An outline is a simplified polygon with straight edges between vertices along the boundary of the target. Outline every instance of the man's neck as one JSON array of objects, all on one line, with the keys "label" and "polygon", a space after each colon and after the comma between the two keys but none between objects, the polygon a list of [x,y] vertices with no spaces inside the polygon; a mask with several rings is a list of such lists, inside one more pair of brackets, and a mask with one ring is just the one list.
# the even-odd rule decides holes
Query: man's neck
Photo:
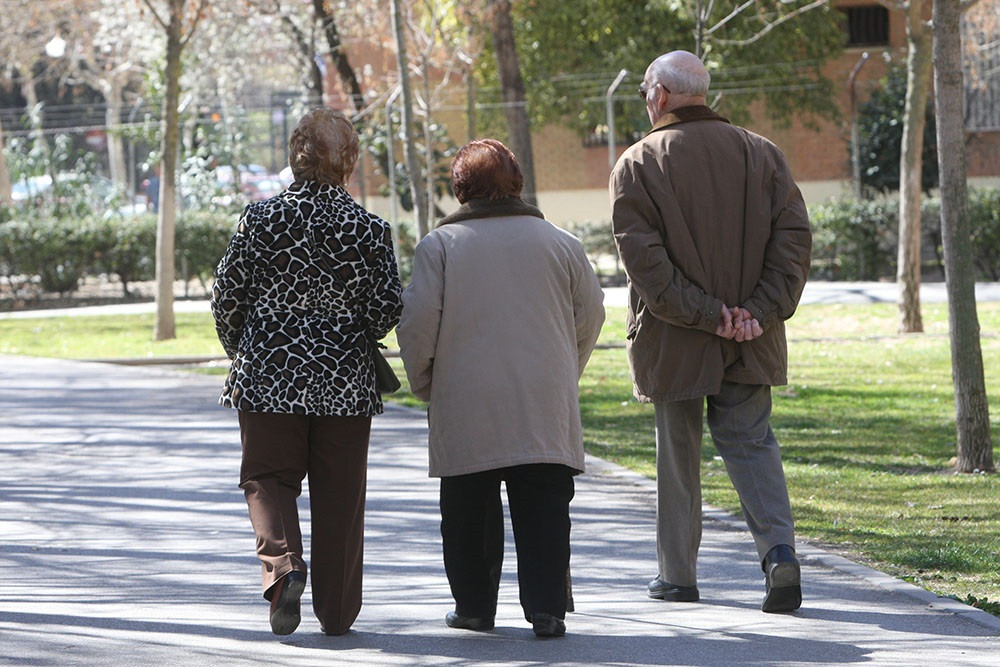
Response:
[{"label": "man's neck", "polygon": [[707,106],[706,96],[700,96],[678,95],[669,97],[665,112],[668,113],[684,107],[693,106]]}]

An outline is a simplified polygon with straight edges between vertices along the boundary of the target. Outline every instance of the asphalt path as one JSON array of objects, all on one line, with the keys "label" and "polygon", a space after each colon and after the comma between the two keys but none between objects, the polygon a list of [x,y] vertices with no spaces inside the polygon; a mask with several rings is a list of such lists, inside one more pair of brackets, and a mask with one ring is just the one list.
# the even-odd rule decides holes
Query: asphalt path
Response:
[{"label": "asphalt path", "polygon": [[762,614],[763,580],[750,538],[742,523],[708,506],[700,563],[700,603],[666,603],[647,599],[644,586],[655,573],[654,482],[605,462],[590,458],[572,505],[574,613],[568,615],[566,638],[535,639],[518,606],[513,547],[509,538],[496,629],[488,634],[448,629],[442,620],[452,604],[441,561],[436,482],[426,476],[426,418],[422,411],[392,406],[374,421],[370,458],[363,610],[349,635],[325,637],[311,613],[307,586],[302,626],[291,636],[275,637],[269,630],[250,525],[237,480],[240,452],[235,413],[216,405],[221,379],[173,370],[0,355],[0,665],[746,665],[998,665],[1000,619],[874,571],[808,544],[798,544],[803,567],[803,607],[790,614]]}]

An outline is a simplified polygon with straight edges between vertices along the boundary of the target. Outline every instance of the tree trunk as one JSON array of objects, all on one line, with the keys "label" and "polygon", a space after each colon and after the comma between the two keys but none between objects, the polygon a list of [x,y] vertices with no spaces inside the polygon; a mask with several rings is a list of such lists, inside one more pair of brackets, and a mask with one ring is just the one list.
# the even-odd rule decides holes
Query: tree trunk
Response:
[{"label": "tree trunk", "polygon": [[361,111],[364,107],[364,100],[361,87],[347,57],[342,48],[341,42],[334,18],[326,9],[324,0],[313,0],[314,11],[326,38],[332,60],[345,91],[350,97],[355,111]]},{"label": "tree trunk", "polygon": [[704,57],[703,49],[704,47],[706,25],[708,16],[703,5],[702,0],[697,0],[694,9],[695,22],[694,35],[694,54],[700,58]]},{"label": "tree trunk", "polygon": [[466,74],[466,81],[467,85],[466,96],[467,138],[467,143],[473,141],[477,136],[477,113],[476,106],[477,90],[475,73],[471,67],[469,67]]},{"label": "tree trunk", "polygon": [[173,289],[175,274],[175,256],[176,179],[179,132],[179,80],[181,72],[181,61],[184,0],[171,0],[169,10],[170,14],[167,35],[167,47],[165,71],[164,124],[162,144],[162,155],[156,249],[156,319],[154,329],[154,340],[164,340],[175,338],[174,298]]},{"label": "tree trunk", "polygon": [[303,69],[302,75],[304,88],[308,91],[308,104],[321,104],[323,99],[324,82],[322,72],[314,55],[315,50],[312,42],[298,27],[288,14],[280,11],[279,18],[286,31],[298,49],[297,57]]},{"label": "tree trunk", "polygon": [[3,152],[5,145],[4,133],[2,123],[0,123],[0,205],[12,205],[12,184],[8,165]]},{"label": "tree trunk", "polygon": [[26,101],[26,114],[29,120],[30,134],[33,149],[43,155],[48,171],[53,178],[54,183],[56,179],[55,165],[51,157],[51,149],[44,132],[43,109],[39,102],[34,78],[29,68],[21,84],[21,92]]},{"label": "tree trunk", "polygon": [[961,472],[992,471],[994,467],[979,325],[975,299],[974,268],[967,258],[972,257],[970,231],[967,216],[967,183],[963,99],[963,75],[960,28],[960,0],[935,0],[933,9],[934,39],[933,49],[938,159],[941,194],[941,224],[948,298],[953,381],[955,394],[957,441],[957,470]]},{"label": "tree trunk", "polygon": [[907,67],[907,87],[900,164],[900,193],[897,272],[897,283],[899,290],[898,305],[900,316],[899,331],[905,333],[923,332],[920,304],[921,267],[921,201],[922,159],[927,105],[932,73],[932,36],[923,18],[924,0],[912,0],[908,7],[906,20],[908,44]]},{"label": "tree trunk", "polygon": [[430,81],[428,74],[430,70],[430,66],[425,57],[423,67],[424,74],[423,81],[425,107],[424,132],[424,180],[426,196],[428,204],[428,230],[436,220],[435,212],[436,204],[434,193],[435,166],[434,161],[434,142],[432,130],[432,117]]},{"label": "tree trunk", "polygon": [[491,15],[493,41],[501,83],[504,107],[511,149],[519,162],[524,179],[522,199],[533,206],[537,202],[530,124],[527,112],[524,84],[515,47],[510,0],[489,0]]},{"label": "tree trunk", "polygon": [[401,122],[404,135],[404,158],[407,165],[411,194],[417,219],[417,240],[423,238],[428,232],[429,204],[424,190],[421,186],[421,172],[414,139],[413,102],[409,74],[409,62],[406,49],[405,28],[402,21],[400,7],[400,0],[392,0],[392,22],[397,48],[397,58],[402,96],[402,115]]},{"label": "tree trunk", "polygon": [[128,175],[125,156],[124,141],[120,128],[122,120],[123,96],[122,84],[116,79],[110,83],[106,97],[107,106],[106,117],[109,166],[110,177],[117,190],[124,193],[128,187]]}]

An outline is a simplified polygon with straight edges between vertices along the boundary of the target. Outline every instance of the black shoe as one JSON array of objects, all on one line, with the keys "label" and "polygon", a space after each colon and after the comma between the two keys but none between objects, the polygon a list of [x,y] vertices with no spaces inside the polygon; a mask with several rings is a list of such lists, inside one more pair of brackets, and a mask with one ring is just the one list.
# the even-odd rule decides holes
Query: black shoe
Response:
[{"label": "black shoe", "polygon": [[566,627],[564,621],[546,613],[537,612],[530,615],[534,633],[538,637],[561,637],[565,635]]},{"label": "black shoe", "polygon": [[795,556],[794,549],[787,545],[777,545],[771,549],[765,557],[762,567],[765,573],[766,595],[761,607],[763,612],[786,612],[798,609],[801,605],[801,579],[800,566]]},{"label": "black shoe", "polygon": [[321,622],[321,630],[325,635],[330,636],[340,636],[346,634],[351,631],[349,627],[342,630],[330,629],[326,628]]},{"label": "black shoe", "polygon": [[270,624],[273,633],[277,635],[289,635],[298,627],[301,619],[300,610],[300,599],[304,591],[306,579],[305,573],[298,571],[292,571],[280,578],[275,585],[271,600],[270,613]]},{"label": "black shoe", "polygon": [[494,617],[467,617],[459,615],[456,611],[447,612],[445,620],[448,627],[460,629],[466,629],[476,631],[489,631],[494,629]]},{"label": "black shoe", "polygon": [[659,576],[649,583],[647,590],[650,598],[676,602],[696,602],[700,599],[698,590],[696,586],[679,586],[662,580]]}]

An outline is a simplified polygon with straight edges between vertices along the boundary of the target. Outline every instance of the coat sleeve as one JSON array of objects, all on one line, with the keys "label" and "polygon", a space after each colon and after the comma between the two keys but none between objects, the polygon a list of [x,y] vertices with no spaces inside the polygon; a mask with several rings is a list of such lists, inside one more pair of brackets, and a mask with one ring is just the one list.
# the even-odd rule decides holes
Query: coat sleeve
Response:
[{"label": "coat sleeve", "polygon": [[578,372],[581,377],[598,339],[606,315],[603,303],[604,293],[582,245],[578,243],[575,249],[575,259],[578,271],[573,293],[573,307],[579,359]]},{"label": "coat sleeve", "polygon": [[775,167],[772,185],[772,221],[771,234],[765,249],[763,271],[749,298],[743,304],[755,317],[765,329],[791,317],[794,313],[805,285],[810,268],[812,240],[807,210],[799,189],[794,182],[784,158],[775,146]]},{"label": "coat sleeve", "polygon": [[629,281],[649,310],[656,318],[681,327],[698,329],[712,333],[716,331],[723,303],[690,281],[671,260],[660,227],[661,209],[652,199],[633,162],[623,159],[618,163],[611,176],[610,187],[613,231],[617,247]]},{"label": "coat sleeve", "polygon": [[444,258],[443,249],[435,235],[431,234],[420,241],[415,250],[411,283],[403,293],[403,312],[397,331],[397,337],[404,366],[412,393],[424,401],[429,401],[431,396],[433,365],[436,352],[444,297]]},{"label": "coat sleeve", "polygon": [[219,340],[228,357],[233,360],[237,354],[239,342],[245,328],[250,305],[252,267],[250,235],[248,227],[250,222],[250,208],[246,207],[240,219],[237,229],[216,269],[210,306]]},{"label": "coat sleeve", "polygon": [[397,262],[393,251],[391,229],[387,222],[379,221],[379,232],[374,241],[374,258],[369,264],[372,268],[371,291],[362,306],[362,316],[368,329],[378,341],[383,338],[398,324],[402,307],[401,295],[402,291]]}]

